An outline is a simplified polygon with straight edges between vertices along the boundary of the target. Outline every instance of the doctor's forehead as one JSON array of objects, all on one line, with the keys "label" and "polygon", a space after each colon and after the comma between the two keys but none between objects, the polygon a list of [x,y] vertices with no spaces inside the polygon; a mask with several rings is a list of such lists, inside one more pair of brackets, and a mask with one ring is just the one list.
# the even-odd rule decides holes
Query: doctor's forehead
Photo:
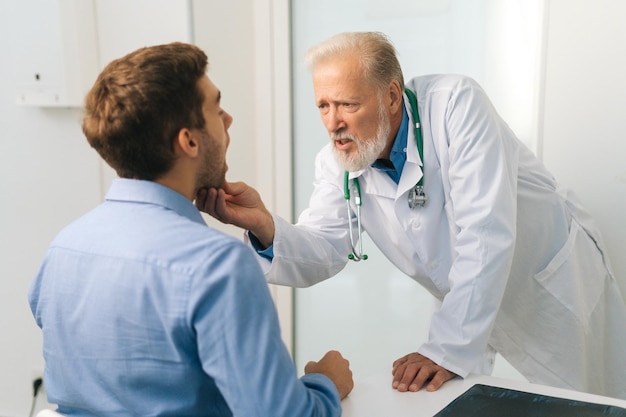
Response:
[{"label": "doctor's forehead", "polygon": [[364,77],[363,73],[357,65],[350,65],[350,63],[339,61],[337,62],[331,62],[324,65],[318,65],[312,73],[313,85],[316,96],[323,95],[354,97],[367,96],[372,87],[371,82]]},{"label": "doctor's forehead", "polygon": [[367,89],[363,88],[361,84],[357,81],[347,80],[331,80],[327,79],[323,80],[314,81],[314,94],[316,101],[359,101],[364,99],[369,95]]}]

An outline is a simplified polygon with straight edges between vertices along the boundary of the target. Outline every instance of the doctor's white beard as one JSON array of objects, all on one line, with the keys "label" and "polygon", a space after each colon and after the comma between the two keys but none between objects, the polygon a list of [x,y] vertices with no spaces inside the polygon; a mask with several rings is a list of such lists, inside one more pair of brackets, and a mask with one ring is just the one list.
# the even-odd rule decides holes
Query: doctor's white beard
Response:
[{"label": "doctor's white beard", "polygon": [[[388,116],[381,105],[379,113],[379,127],[375,137],[362,140],[351,134],[344,132],[331,132],[331,139],[333,143],[332,150],[335,158],[339,166],[346,171],[354,172],[364,169],[373,164],[380,155],[386,146],[388,137],[390,130],[390,124]],[[355,154],[351,156],[345,152],[337,149],[334,143],[336,139],[348,139],[353,141],[357,146],[357,150]]]}]

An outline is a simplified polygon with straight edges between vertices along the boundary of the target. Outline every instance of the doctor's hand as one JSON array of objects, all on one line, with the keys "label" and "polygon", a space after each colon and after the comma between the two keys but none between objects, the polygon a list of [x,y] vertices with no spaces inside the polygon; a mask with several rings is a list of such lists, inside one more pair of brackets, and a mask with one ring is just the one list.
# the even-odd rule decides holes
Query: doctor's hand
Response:
[{"label": "doctor's hand", "polygon": [[411,353],[393,362],[393,378],[392,387],[401,392],[411,391],[415,392],[421,389],[424,384],[429,383],[426,387],[427,391],[435,391],[440,388],[443,383],[455,377],[455,374],[438,365],[428,358],[418,353]]},{"label": "doctor's hand", "polygon": [[337,388],[341,399],[344,399],[351,391],[354,385],[352,373],[349,367],[349,361],[342,357],[342,355],[337,351],[329,351],[318,362],[312,361],[308,362],[305,367],[305,374],[316,373],[324,374],[331,379]]},{"label": "doctor's hand", "polygon": [[223,223],[230,224],[249,230],[265,248],[271,246],[274,238],[274,222],[271,214],[266,208],[257,191],[243,182],[225,182],[223,188],[204,188],[199,190],[196,197],[195,204],[198,209],[210,215]]}]

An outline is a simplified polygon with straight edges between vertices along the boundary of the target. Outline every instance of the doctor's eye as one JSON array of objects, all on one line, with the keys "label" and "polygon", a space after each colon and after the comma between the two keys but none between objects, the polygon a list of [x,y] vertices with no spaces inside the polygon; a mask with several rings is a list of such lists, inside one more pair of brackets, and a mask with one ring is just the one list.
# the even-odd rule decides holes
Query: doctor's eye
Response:
[{"label": "doctor's eye", "polygon": [[359,107],[360,106],[356,103],[342,103],[342,107],[344,107],[347,111],[352,112],[356,111]]}]

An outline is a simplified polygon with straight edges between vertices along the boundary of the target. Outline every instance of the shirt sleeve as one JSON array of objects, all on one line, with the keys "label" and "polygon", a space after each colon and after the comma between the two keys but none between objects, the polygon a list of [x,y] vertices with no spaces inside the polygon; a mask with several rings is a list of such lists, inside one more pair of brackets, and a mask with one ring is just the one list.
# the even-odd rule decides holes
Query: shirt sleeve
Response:
[{"label": "shirt sleeve", "polygon": [[273,248],[273,244],[264,250],[260,242],[256,236],[249,231],[247,231],[248,240],[258,255],[270,261],[273,259],[274,255]]},{"label": "shirt sleeve", "polygon": [[193,328],[196,335],[199,355],[204,370],[214,381],[235,416],[271,416],[275,417],[300,416],[339,416],[341,411],[339,394],[333,382],[326,375],[312,374],[297,378],[295,366],[281,338],[277,314],[263,275],[253,253],[245,245],[237,243],[213,252],[204,268],[207,279],[199,277],[191,291],[190,315]]}]

